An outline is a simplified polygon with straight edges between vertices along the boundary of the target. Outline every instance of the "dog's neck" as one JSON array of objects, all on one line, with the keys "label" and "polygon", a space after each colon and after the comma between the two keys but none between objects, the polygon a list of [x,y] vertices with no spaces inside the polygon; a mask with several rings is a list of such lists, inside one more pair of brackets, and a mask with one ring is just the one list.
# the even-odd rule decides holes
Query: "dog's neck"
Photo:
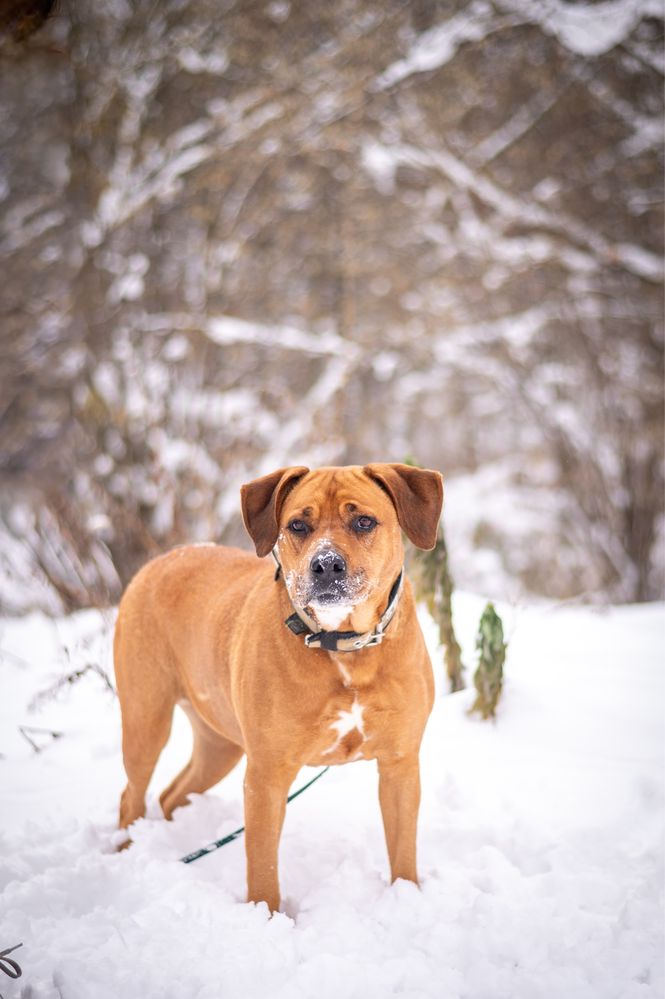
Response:
[{"label": "dog's neck", "polygon": [[[297,636],[304,635],[304,644],[309,648],[323,649],[330,652],[357,652],[365,648],[379,645],[383,640],[385,631],[395,614],[403,588],[404,572],[402,568],[390,591],[387,605],[379,620],[372,630],[366,632],[327,630],[321,628],[313,616],[304,608],[298,607],[290,601],[294,611],[285,621],[286,626]],[[282,568],[274,549],[271,553],[276,563],[275,580],[279,580],[282,574]]]}]

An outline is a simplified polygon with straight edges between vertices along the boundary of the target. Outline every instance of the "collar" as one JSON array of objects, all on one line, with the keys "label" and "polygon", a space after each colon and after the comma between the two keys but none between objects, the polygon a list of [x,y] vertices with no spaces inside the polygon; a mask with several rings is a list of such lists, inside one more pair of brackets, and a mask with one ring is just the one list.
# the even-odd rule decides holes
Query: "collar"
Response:
[{"label": "collar", "polygon": [[[285,620],[285,624],[296,636],[305,635],[305,645],[309,648],[319,648],[333,652],[352,652],[381,644],[385,631],[396,612],[403,586],[404,571],[402,568],[391,589],[387,606],[375,628],[371,632],[360,633],[353,631],[332,631],[318,630],[317,621],[303,609],[297,607],[292,615]],[[274,549],[272,553],[277,566],[275,577],[276,581],[281,573],[281,566]]]}]

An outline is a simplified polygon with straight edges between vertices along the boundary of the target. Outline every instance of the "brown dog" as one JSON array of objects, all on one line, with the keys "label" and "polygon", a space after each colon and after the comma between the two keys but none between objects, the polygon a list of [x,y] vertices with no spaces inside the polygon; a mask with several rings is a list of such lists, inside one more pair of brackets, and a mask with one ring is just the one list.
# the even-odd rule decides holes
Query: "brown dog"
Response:
[{"label": "brown dog", "polygon": [[379,793],[392,877],[416,881],[416,828],[420,794],[418,753],[434,694],[431,666],[417,619],[410,585],[404,578],[400,526],[418,548],[433,548],[442,502],[441,474],[394,463],[311,470],[301,467],[282,469],[241,487],[243,517],[259,557],[274,551],[278,569],[241,550],[212,546],[181,547],[147,564],[132,581],[121,602],[114,642],[116,677],[122,712],[124,765],[129,779],[120,804],[120,828],[125,828],[145,813],[144,796],[158,757],[168,738],[174,704],[181,704],[191,721],[194,737],[192,759],[159,798],[166,818],[194,792],[203,792],[223,778],[246,752],[245,805],[248,898],[279,909],[277,855],[288,790],[302,765],[342,764],[357,759],[377,759],[380,778]]}]

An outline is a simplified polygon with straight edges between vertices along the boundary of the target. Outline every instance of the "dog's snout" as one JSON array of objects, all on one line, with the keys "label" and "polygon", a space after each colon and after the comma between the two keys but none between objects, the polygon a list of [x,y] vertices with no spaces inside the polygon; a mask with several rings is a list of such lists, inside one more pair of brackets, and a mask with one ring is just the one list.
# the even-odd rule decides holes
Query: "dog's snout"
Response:
[{"label": "dog's snout", "polygon": [[347,569],[345,560],[341,554],[332,549],[327,549],[316,554],[310,564],[310,570],[318,583],[325,583],[337,580],[341,580],[346,574]]}]

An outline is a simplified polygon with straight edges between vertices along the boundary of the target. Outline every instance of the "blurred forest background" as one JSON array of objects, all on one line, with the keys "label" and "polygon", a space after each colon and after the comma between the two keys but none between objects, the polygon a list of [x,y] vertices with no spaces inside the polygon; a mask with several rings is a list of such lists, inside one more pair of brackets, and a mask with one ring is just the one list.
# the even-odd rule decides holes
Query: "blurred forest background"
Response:
[{"label": "blurred forest background", "polygon": [[532,592],[554,598],[637,601],[660,597],[663,589],[663,9],[661,0],[471,0],[268,0],[61,1],[42,26],[27,0],[0,3],[0,463],[0,602],[5,614],[40,606],[56,612],[116,600],[125,582],[147,557],[188,539],[247,544],[239,518],[238,485],[282,465],[413,459],[442,471],[447,484],[446,529],[456,582],[500,597]]}]

